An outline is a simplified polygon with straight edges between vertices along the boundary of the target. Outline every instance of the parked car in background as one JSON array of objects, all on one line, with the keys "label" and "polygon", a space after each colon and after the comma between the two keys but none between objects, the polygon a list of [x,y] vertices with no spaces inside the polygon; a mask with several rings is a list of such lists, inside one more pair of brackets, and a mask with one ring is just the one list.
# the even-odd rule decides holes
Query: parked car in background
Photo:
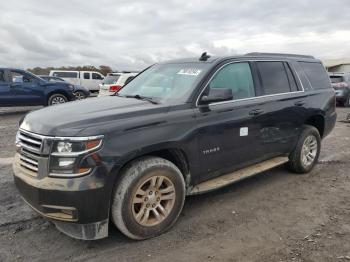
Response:
[{"label": "parked car in background", "polygon": [[138,73],[139,72],[123,72],[119,73],[109,73],[102,82],[99,86],[100,88],[99,95],[97,96],[105,96],[112,95],[121,90],[123,86],[131,81]]},{"label": "parked car in background", "polygon": [[329,73],[330,81],[331,79],[332,86],[335,90],[337,103],[338,103],[346,107],[350,107],[350,73],[342,73],[336,72],[338,73]]},{"label": "parked car in background", "polygon": [[98,92],[99,90],[99,85],[102,81],[104,79],[104,75],[98,72],[90,71],[75,71],[55,70],[51,70],[49,75],[59,77],[74,85],[78,85],[83,86],[89,89],[90,92]]},{"label": "parked car in background", "polygon": [[[336,123],[335,96],[326,71],[321,62],[313,57],[287,54],[266,54],[252,53],[243,56],[221,57],[210,57],[204,54],[199,58],[181,59],[155,64],[141,73],[114,96],[108,96],[59,106],[59,111],[48,108],[29,113],[21,120],[16,140],[17,151],[14,166],[14,181],[22,196],[33,209],[56,224],[57,228],[72,237],[84,239],[99,239],[107,236],[110,219],[122,233],[131,238],[139,240],[154,237],[165,232],[171,228],[180,215],[186,196],[207,192],[284,164],[294,173],[309,173],[318,161],[322,139],[330,133]],[[198,216],[205,211],[198,208]],[[27,142],[35,140],[35,146]]]},{"label": "parked car in background", "polygon": [[33,74],[24,70],[7,68],[0,68],[0,106],[19,106],[50,105],[59,104],[75,100],[75,97],[73,93],[74,89],[73,85],[66,82],[48,82]]},{"label": "parked car in background", "polygon": [[[86,98],[90,96],[90,91],[86,88],[84,86],[78,85],[73,85],[74,87],[73,92],[76,98],[76,100],[81,100]],[[47,81],[52,82],[68,82],[62,78],[53,76],[43,75],[39,75],[39,77]]]}]

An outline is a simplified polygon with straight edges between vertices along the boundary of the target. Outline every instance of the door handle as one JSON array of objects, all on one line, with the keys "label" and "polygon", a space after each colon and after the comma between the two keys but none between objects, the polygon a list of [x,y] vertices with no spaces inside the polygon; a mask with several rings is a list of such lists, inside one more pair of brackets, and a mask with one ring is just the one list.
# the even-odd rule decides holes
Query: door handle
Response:
[{"label": "door handle", "polygon": [[296,104],[294,105],[298,106],[302,106],[306,103],[303,101],[298,101],[294,103]]},{"label": "door handle", "polygon": [[250,110],[249,115],[256,116],[262,114],[264,111],[261,109],[255,109],[251,111]]}]

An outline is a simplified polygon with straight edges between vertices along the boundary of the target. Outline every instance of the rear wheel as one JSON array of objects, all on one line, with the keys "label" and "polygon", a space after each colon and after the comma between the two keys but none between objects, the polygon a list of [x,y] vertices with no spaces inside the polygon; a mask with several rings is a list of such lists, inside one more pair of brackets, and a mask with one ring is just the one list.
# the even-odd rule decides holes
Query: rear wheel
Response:
[{"label": "rear wheel", "polygon": [[294,172],[299,173],[306,173],[312,170],[317,162],[319,156],[321,145],[321,140],[320,135],[317,129],[313,126],[305,125],[302,131],[298,141],[296,147],[290,155],[289,157],[290,161],[287,164],[288,168]]},{"label": "rear wheel", "polygon": [[185,196],[185,183],[182,175],[180,171],[174,164],[167,160],[156,157],[144,157],[129,164],[124,171],[116,187],[112,201],[111,212],[112,220],[118,229],[124,234],[130,238],[138,240],[154,237],[163,233],[169,229],[176,221],[183,207]]},{"label": "rear wheel", "polygon": [[64,95],[60,94],[54,94],[50,96],[48,100],[48,105],[50,106],[60,104],[66,103],[68,100]]}]

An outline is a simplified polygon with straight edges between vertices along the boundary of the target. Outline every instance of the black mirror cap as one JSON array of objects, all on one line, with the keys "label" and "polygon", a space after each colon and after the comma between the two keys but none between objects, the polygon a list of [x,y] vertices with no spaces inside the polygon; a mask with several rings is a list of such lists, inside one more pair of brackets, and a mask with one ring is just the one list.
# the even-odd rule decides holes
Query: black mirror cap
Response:
[{"label": "black mirror cap", "polygon": [[202,96],[202,97],[200,100],[200,104],[208,104],[218,102],[228,101],[233,99],[233,96],[232,89],[226,88],[210,88],[209,90],[209,94],[207,95]]}]

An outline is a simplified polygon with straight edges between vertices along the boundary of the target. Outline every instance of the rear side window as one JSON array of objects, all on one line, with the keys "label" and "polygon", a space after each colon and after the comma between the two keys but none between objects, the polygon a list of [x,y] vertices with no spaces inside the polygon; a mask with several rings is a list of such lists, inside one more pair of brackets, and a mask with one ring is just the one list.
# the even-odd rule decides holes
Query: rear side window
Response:
[{"label": "rear side window", "polygon": [[[264,95],[269,95],[273,94],[286,93],[290,92],[291,90],[287,73],[283,62],[278,62],[273,61],[269,62],[257,62],[257,66],[259,71],[264,92]],[[294,83],[295,85],[295,80]]]},{"label": "rear side window", "polygon": [[84,79],[90,79],[90,73],[86,72],[83,74]]},{"label": "rear side window", "polygon": [[68,78],[77,78],[78,76],[77,72],[54,72],[54,74],[53,75],[57,77]]},{"label": "rear side window", "polygon": [[296,82],[295,76],[293,74],[289,64],[285,63],[284,64],[285,68],[287,72],[289,82],[291,91],[293,92],[298,91],[298,88]]},{"label": "rear side window", "polygon": [[249,63],[244,62],[242,63],[235,63],[229,64],[223,67],[213,78],[209,84],[210,88],[225,88],[232,89],[233,97],[234,100],[239,99],[254,97],[255,95],[254,83],[253,80]]},{"label": "rear side window", "polygon": [[107,75],[102,82],[104,84],[112,84],[116,83],[120,76],[121,75]]},{"label": "rear side window", "polygon": [[313,89],[321,89],[330,88],[330,81],[325,69],[321,63],[301,62],[299,62],[299,63],[306,75]]}]

